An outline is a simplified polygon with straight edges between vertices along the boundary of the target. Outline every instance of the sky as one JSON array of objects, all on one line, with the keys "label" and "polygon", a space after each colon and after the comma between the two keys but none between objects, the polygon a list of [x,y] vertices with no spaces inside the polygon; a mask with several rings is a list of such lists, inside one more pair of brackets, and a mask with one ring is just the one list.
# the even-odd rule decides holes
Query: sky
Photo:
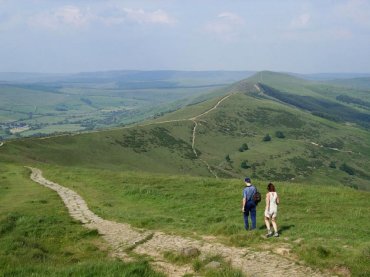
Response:
[{"label": "sky", "polygon": [[145,70],[267,70],[302,73],[335,72],[370,73],[370,0],[168,0],[92,0],[88,1],[46,0],[0,0],[0,72],[23,72],[68,73],[88,71],[122,70],[126,69]]}]

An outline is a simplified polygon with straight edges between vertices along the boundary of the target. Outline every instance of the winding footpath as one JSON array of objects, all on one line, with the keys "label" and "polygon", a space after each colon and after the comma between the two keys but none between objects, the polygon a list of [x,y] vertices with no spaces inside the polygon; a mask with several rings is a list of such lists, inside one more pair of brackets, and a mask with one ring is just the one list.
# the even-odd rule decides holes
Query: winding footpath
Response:
[{"label": "winding footpath", "polygon": [[205,164],[209,172],[217,178],[218,178],[217,174],[216,173],[211,167],[204,159],[200,158],[196,150],[195,146],[196,134],[196,130],[198,126],[197,119],[211,112],[212,111],[217,109],[220,104],[228,98],[234,94],[232,93],[225,96],[217,102],[215,106],[204,112],[203,113],[189,119],[190,120],[194,122],[194,125],[192,135],[192,148],[195,155],[195,156]]},{"label": "winding footpath", "polygon": [[144,230],[131,227],[129,224],[115,222],[103,219],[89,210],[88,206],[81,196],[72,190],[55,183],[44,178],[41,171],[36,168],[28,167],[31,171],[30,179],[44,186],[57,192],[63,201],[68,210],[71,217],[83,223],[86,228],[97,230],[102,237],[109,243],[111,249],[112,255],[126,261],[133,260],[129,254],[131,252],[141,255],[149,255],[152,259],[151,263],[154,268],[166,274],[171,277],[179,277],[189,273],[194,273],[191,265],[174,265],[164,259],[163,254],[168,251],[180,253],[184,248],[191,247],[197,248],[200,252],[200,258],[212,255],[220,255],[234,267],[239,269],[249,276],[265,276],[269,277],[290,276],[301,277],[312,276],[316,277],[323,276],[329,276],[302,265],[297,265],[296,261],[266,251],[256,252],[249,248],[242,248],[226,246],[221,243],[204,241],[172,235],[168,235],[161,232]]}]

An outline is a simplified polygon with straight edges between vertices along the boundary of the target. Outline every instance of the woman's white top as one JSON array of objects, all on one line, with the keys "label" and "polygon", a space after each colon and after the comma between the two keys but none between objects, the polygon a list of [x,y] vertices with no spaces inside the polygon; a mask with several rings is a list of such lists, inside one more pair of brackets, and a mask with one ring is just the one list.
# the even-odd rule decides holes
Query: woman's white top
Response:
[{"label": "woman's white top", "polygon": [[265,216],[270,218],[272,217],[276,217],[277,215],[277,198],[278,196],[276,192],[268,192],[269,200],[269,208],[266,202]]}]

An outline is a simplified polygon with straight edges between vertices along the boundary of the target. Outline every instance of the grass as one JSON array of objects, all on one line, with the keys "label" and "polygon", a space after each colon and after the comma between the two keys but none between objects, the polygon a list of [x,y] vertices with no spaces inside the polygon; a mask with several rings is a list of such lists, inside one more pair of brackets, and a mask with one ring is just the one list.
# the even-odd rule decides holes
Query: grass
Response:
[{"label": "grass", "polygon": [[[50,229],[59,231],[61,224],[70,237],[57,243],[48,241],[33,248],[33,242],[41,236],[33,236],[34,240],[20,245],[29,245],[40,259],[47,259],[39,268],[62,270],[60,264],[65,264],[67,269],[76,270],[76,265],[63,256],[64,245],[69,245],[78,261],[86,261],[84,268],[102,264],[92,258],[101,250],[69,242],[78,240],[89,245],[100,239],[93,233],[83,233],[75,223],[69,221],[57,197],[36,186],[29,181],[24,169],[15,165],[32,165],[43,169],[47,177],[75,190],[85,198],[93,211],[104,218],[129,223],[137,227],[196,237],[212,235],[224,243],[235,246],[260,248],[268,242],[260,236],[266,232],[262,222],[264,205],[258,208],[258,230],[254,232],[244,232],[240,210],[241,192],[243,184],[239,179],[219,180],[204,177],[211,175],[203,164],[193,156],[191,147],[193,122],[183,121],[142,127],[133,127],[73,136],[64,136],[47,139],[30,139],[7,142],[0,149],[0,158],[4,165],[0,197],[2,229],[5,235],[0,236],[2,241],[8,236],[9,240],[3,248],[18,244],[18,226],[25,221],[27,231],[33,226],[45,231],[44,238],[51,238],[54,234],[47,232],[47,226],[55,226]],[[259,96],[248,83],[240,83],[230,89],[239,93],[230,97],[215,110],[199,119],[195,144],[197,151],[220,176],[228,176],[221,170],[228,170],[240,177],[251,176],[262,193],[270,179],[276,184],[283,203],[279,208],[279,224],[282,238],[267,241],[277,248],[282,240],[291,245],[295,254],[310,265],[335,272],[337,267],[350,270],[353,276],[369,275],[369,223],[367,217],[370,211],[368,192],[353,189],[370,190],[369,176],[370,133],[353,125],[333,122]],[[326,93],[326,87],[318,87],[311,83],[302,84],[295,79],[282,81],[275,86],[291,92],[298,89],[298,94],[312,96],[324,90],[322,98],[326,99],[335,97],[334,92]],[[151,122],[195,116],[213,107],[219,99],[213,98],[166,115]],[[24,260],[21,268],[29,268],[25,261],[33,258],[10,248],[4,252],[5,264],[15,267],[17,256]],[[56,212],[40,223],[37,215],[44,210]],[[355,174],[350,175],[340,169],[344,161]],[[26,195],[38,194],[34,202],[26,202]],[[286,137],[280,140],[273,135],[278,131],[282,131]],[[247,143],[249,149],[243,152],[238,151],[242,143]],[[341,151],[315,146],[311,142],[336,148]],[[268,132],[272,137],[272,141],[264,142],[263,138]],[[245,160],[250,168],[242,169],[239,165]],[[55,253],[56,261],[51,260],[49,253]],[[272,75],[269,85],[277,82]],[[228,91],[220,90],[217,95],[224,95]],[[23,220],[24,214],[32,221]],[[346,95],[345,91],[339,90],[340,95]],[[49,250],[54,244],[59,248]],[[231,271],[224,276],[234,276]],[[199,261],[195,261],[198,267],[202,267]],[[230,162],[224,161],[229,154]],[[98,256],[105,261],[107,257]],[[334,162],[336,167],[329,166]]]},{"label": "grass", "polygon": [[[257,218],[258,231],[252,233],[243,231],[242,216],[240,212],[241,192],[244,184],[239,180],[219,180],[203,178],[115,172],[104,170],[58,168],[45,166],[47,177],[75,190],[85,198],[90,208],[104,218],[129,223],[137,227],[158,230],[189,236],[215,235],[221,241],[227,244],[243,247],[257,247],[267,242],[260,236],[265,234],[265,228],[262,220],[264,207],[263,203],[258,207]],[[339,265],[349,268],[354,276],[361,276],[362,272],[370,273],[370,267],[365,258],[369,250],[368,230],[370,226],[367,216],[370,211],[369,193],[357,191],[346,187],[331,187],[324,184],[314,186],[284,183],[276,183],[281,200],[278,222],[282,238],[269,240],[269,243],[278,245],[285,237],[301,260],[316,267],[332,269]],[[255,183],[262,193],[267,183],[256,180]],[[298,244],[292,243],[298,239],[304,239]]]},{"label": "grass", "polygon": [[0,271],[0,276],[138,276],[162,276],[151,269],[147,261],[143,260],[133,263],[126,263],[109,257],[106,244],[101,238],[96,231],[86,229],[77,222],[71,219],[67,211],[58,196],[51,191],[29,180],[28,171],[22,167],[9,165],[3,166],[0,170]]}]

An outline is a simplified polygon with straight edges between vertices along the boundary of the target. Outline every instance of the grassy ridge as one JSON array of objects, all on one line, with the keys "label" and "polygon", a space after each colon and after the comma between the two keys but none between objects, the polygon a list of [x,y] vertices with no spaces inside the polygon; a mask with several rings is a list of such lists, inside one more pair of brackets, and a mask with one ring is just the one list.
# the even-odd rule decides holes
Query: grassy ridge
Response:
[{"label": "grassy ridge", "polygon": [[[197,151],[217,172],[222,177],[249,175],[267,180],[290,180],[294,178],[298,183],[308,181],[313,183],[342,184],[370,191],[370,164],[367,159],[370,154],[370,133],[355,126],[333,122],[269,99],[259,98],[250,87],[244,92],[240,86],[238,93],[231,96],[210,113],[199,118],[195,144]],[[151,122],[152,125],[141,126],[73,136],[65,136],[43,140],[36,139],[10,142],[1,148],[0,156],[13,160],[20,160],[36,161],[58,165],[77,166],[123,170],[134,170],[175,174],[210,176],[209,170],[195,157],[191,148],[193,123],[189,120],[156,124],[161,121],[188,118],[201,114],[215,105],[220,98],[216,98],[182,109]],[[245,143],[250,147],[247,151],[240,151],[240,147]],[[267,133],[271,136],[271,141],[266,142],[262,140]],[[281,138],[276,136],[277,131],[283,133],[285,137]],[[342,166],[347,166],[350,170],[344,171]],[[241,163],[248,164],[242,169]],[[230,159],[226,160],[227,155]]]},{"label": "grassy ridge", "polygon": [[96,231],[86,229],[77,222],[71,219],[66,209],[57,195],[51,191],[31,181],[27,170],[20,166],[2,165],[0,172],[1,181],[0,188],[0,276],[7,276],[138,276],[163,276],[151,270],[146,260],[140,262],[127,264],[109,257],[104,243]]},{"label": "grassy ridge", "polygon": [[[318,182],[343,184],[355,186],[361,189],[370,189],[369,177],[370,167],[368,160],[370,153],[370,136],[369,132],[313,116],[291,107],[287,107],[280,103],[265,99],[259,99],[246,94],[239,93],[232,96],[219,106],[217,110],[203,117],[199,125],[196,145],[202,152],[203,157],[215,167],[219,167],[241,175],[248,175],[267,180],[288,180],[293,178],[298,182]],[[358,171],[353,175],[349,175],[338,168],[345,162]],[[239,150],[243,143],[248,143],[249,149],[243,152]],[[267,133],[272,137],[271,141],[266,142],[262,140]],[[243,161],[248,161],[248,168],[244,169],[240,166]],[[285,138],[279,138],[275,135],[278,131],[283,132]],[[225,160],[225,155],[229,155],[230,161]],[[330,167],[331,162],[335,163],[335,168]],[[351,154],[345,151],[353,151]],[[326,147],[317,147],[321,145]]]},{"label": "grassy ridge", "polygon": [[135,128],[101,132],[90,134],[86,134],[75,136],[65,136],[46,139],[28,139],[20,141],[7,142],[1,149],[0,155],[3,160],[14,161],[22,163],[26,162],[31,163],[36,162],[47,163],[66,166],[79,166],[120,170],[131,170],[155,172],[159,172],[173,174],[193,174],[206,176],[210,174],[201,162],[195,158],[191,146],[192,122],[188,121],[177,124],[164,124]]},{"label": "grassy ridge", "polygon": [[[241,194],[243,183],[239,180],[220,180],[192,177],[114,172],[107,170],[99,170],[63,168],[47,166],[45,173],[47,177],[75,190],[86,199],[90,208],[102,217],[122,222],[127,222],[138,227],[161,230],[171,233],[193,236],[214,235],[225,243],[238,246],[264,247],[266,241],[260,236],[266,233],[263,220],[264,203],[260,204],[257,214],[259,231],[246,233],[243,228],[242,217],[240,212]],[[367,215],[370,211],[370,195],[366,192],[361,192],[345,187],[329,187],[324,184],[315,186],[284,183],[276,183],[281,199],[278,222],[282,236],[280,240],[271,240],[267,242],[278,246],[284,238],[291,244],[295,253],[308,264],[323,268],[333,269],[337,266],[348,268],[354,276],[365,276],[370,273],[369,258],[370,248],[368,233],[370,226]],[[256,181],[255,183],[261,192],[265,192],[266,182]]]}]

